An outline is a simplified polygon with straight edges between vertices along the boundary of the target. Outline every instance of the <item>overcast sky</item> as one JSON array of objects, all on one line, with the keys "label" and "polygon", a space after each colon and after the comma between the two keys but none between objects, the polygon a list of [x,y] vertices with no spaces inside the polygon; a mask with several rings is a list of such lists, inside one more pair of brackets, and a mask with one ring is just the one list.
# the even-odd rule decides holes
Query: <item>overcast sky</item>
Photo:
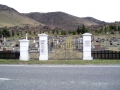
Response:
[{"label": "overcast sky", "polygon": [[87,16],[96,18],[96,19],[108,22],[120,21],[120,0],[0,0],[0,4],[6,5],[15,9],[19,12],[21,13],[38,12],[42,12],[42,13],[59,11],[67,13],[75,16],[82,17],[87,17]]}]

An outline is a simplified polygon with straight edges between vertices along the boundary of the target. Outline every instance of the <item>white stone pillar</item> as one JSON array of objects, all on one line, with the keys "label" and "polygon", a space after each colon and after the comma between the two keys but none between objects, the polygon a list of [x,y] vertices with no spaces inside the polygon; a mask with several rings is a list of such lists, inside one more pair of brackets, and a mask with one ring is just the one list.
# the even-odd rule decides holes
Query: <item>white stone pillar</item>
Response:
[{"label": "white stone pillar", "polygon": [[20,60],[27,61],[29,60],[29,51],[28,53],[29,47],[29,40],[23,39],[24,40],[19,40],[20,44]]},{"label": "white stone pillar", "polygon": [[91,56],[91,35],[93,34],[88,33],[84,33],[83,36],[83,60],[92,60],[93,58]]},{"label": "white stone pillar", "polygon": [[39,60],[44,60],[42,61],[47,60],[48,60],[48,35],[43,33],[42,34],[38,34],[39,38],[39,47],[40,51],[39,49],[40,53]]}]

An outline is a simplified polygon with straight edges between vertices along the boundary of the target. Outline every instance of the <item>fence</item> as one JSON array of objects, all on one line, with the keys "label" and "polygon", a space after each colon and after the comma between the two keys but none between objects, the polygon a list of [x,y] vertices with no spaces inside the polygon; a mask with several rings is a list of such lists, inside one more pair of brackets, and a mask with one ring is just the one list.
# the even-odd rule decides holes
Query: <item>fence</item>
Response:
[{"label": "fence", "polygon": [[93,51],[91,52],[93,59],[120,59],[120,51],[113,51],[105,50],[103,51]]},{"label": "fence", "polygon": [[21,52],[15,51],[0,51],[0,59],[19,59],[20,53]]}]

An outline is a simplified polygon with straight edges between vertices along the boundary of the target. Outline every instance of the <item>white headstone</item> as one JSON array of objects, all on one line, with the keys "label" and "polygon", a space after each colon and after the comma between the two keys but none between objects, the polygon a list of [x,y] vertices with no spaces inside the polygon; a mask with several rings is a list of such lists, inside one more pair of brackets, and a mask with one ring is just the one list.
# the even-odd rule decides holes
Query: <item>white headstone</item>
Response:
[{"label": "white headstone", "polygon": [[59,43],[58,38],[56,42],[58,45]]},{"label": "white headstone", "polygon": [[5,36],[3,41],[5,44],[6,40],[6,39]]},{"label": "white headstone", "polygon": [[35,39],[33,42],[34,43],[36,43]]},{"label": "white headstone", "polygon": [[83,43],[83,38],[81,36],[80,41],[80,43]]},{"label": "white headstone", "polygon": [[38,46],[37,42],[35,45],[36,49]]}]

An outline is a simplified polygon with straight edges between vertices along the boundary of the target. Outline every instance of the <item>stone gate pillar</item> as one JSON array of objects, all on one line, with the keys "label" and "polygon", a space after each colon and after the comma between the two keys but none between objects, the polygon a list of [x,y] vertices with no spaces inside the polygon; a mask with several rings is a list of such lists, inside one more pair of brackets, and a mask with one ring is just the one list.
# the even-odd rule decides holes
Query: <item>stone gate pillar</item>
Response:
[{"label": "stone gate pillar", "polygon": [[23,39],[24,40],[19,40],[20,44],[20,60],[27,61],[29,60],[29,51],[28,53],[29,47],[29,40]]},{"label": "stone gate pillar", "polygon": [[40,53],[39,60],[48,60],[48,35],[43,33],[42,34],[38,34],[39,38],[39,49]]},{"label": "stone gate pillar", "polygon": [[83,36],[83,60],[92,60],[93,58],[91,56],[91,35],[93,34],[88,33],[84,33]]}]

